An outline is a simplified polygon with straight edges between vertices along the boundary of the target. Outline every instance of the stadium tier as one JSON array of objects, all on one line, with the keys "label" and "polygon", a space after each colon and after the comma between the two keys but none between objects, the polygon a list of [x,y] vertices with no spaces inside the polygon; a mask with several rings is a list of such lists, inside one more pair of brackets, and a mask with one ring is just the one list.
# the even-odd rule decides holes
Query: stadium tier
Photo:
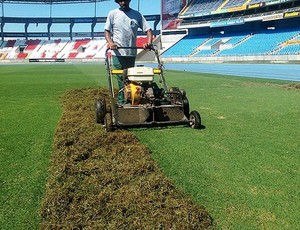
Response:
[{"label": "stadium tier", "polygon": [[72,41],[66,40],[38,40],[13,40],[3,41],[0,47],[1,59],[13,60],[14,59],[50,59],[61,58],[68,59],[83,58],[88,59],[100,57],[99,55],[102,49],[106,49],[106,40],[95,40],[85,39]]},{"label": "stadium tier", "polygon": [[[98,59],[105,58],[105,52],[107,48],[107,44],[105,39],[100,39],[96,40],[90,39],[82,39],[73,41],[60,39],[56,40],[44,40],[37,39],[33,40],[12,40],[2,41],[0,44],[0,60],[9,60],[32,59]],[[137,42],[137,46],[141,46],[145,43],[146,37],[138,37]]]},{"label": "stadium tier", "polygon": [[[258,60],[267,61],[285,61],[289,60],[300,61],[300,1],[292,0],[194,0],[188,2],[188,4],[179,11],[177,20],[177,30],[186,30],[186,35],[179,39],[162,52],[163,57],[168,61],[254,61]],[[164,33],[166,37],[171,35]],[[169,26],[172,23],[167,22]],[[170,15],[168,18],[173,19]],[[165,38],[162,40],[169,40]]]},{"label": "stadium tier", "polygon": [[300,54],[300,28],[291,28],[284,30],[265,30],[255,34],[251,33],[232,33],[212,35],[211,36],[203,35],[188,35],[173,45],[173,46],[163,53],[163,57],[181,57],[214,56],[229,56],[252,55],[262,55],[283,54],[287,54],[291,55],[296,54]]},{"label": "stadium tier", "polygon": [[210,0],[194,0],[196,1],[191,1],[190,5],[188,5],[186,9],[182,14],[182,15],[187,14],[192,14],[202,12],[214,11],[218,9],[223,3],[223,0],[212,1]]},{"label": "stadium tier", "polygon": [[[205,58],[210,61],[218,60],[225,61],[252,61],[243,57],[252,57],[253,62],[259,56],[268,61],[277,59],[284,60],[300,61],[300,0],[196,0],[190,1],[162,0],[162,18],[158,15],[147,15],[147,20],[154,21],[155,43],[159,48],[165,62],[174,60],[179,61],[199,61]],[[2,41],[0,41],[0,60],[6,61],[35,59],[86,60],[96,60],[105,58],[105,53],[107,46],[103,33],[98,32],[96,37],[84,33],[79,36],[85,38],[73,40],[73,36],[62,39],[53,40],[58,34],[52,36],[50,32],[38,34],[35,38],[33,33],[14,33],[18,38],[11,38],[9,33],[4,32],[5,19],[9,21],[13,19],[2,17]],[[136,46],[142,46],[146,38],[140,34]],[[101,18],[94,18],[87,23],[105,22],[105,17]],[[68,18],[71,24],[83,20]],[[145,61],[142,57],[146,53],[140,51],[138,58]],[[159,22],[161,23],[161,31],[155,29]],[[55,23],[49,19],[46,23]],[[19,22],[25,23],[24,18]],[[36,22],[32,19],[29,23]],[[69,31],[68,35],[73,33]]]},{"label": "stadium tier", "polygon": [[[162,37],[162,46],[168,45],[167,40],[169,45],[162,54],[163,57],[217,57],[236,56],[259,55],[300,55],[300,28],[289,29],[275,30],[264,30],[257,33],[249,33],[245,32],[237,33],[231,33],[211,35],[192,35],[180,36],[168,35]],[[37,40],[11,40],[0,42],[0,60],[7,60],[36,59],[99,59],[104,58],[107,47],[106,41],[103,39],[98,40],[86,39],[72,41],[68,40]],[[146,38],[142,37],[137,39],[137,46],[141,46],[144,42]]]},{"label": "stadium tier", "polygon": [[[181,11],[180,16],[183,17],[187,15],[187,16],[204,15],[212,14],[217,13],[223,13],[227,11],[225,10],[235,11],[242,10],[253,7],[257,8],[256,3],[260,6],[270,5],[275,4],[281,3],[279,2],[281,1],[272,0],[193,0],[195,1],[190,1],[188,5]],[[283,1],[280,2],[288,2],[290,0],[283,0]]]}]

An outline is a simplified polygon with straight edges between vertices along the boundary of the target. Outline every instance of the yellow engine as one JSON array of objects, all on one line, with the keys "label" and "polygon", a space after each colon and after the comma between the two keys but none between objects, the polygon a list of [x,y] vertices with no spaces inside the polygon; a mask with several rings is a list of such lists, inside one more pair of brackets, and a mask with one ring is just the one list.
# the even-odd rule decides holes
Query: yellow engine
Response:
[{"label": "yellow engine", "polygon": [[149,101],[149,100],[153,95],[153,89],[152,91],[150,86],[149,88],[149,83],[153,81],[154,75],[157,71],[150,67],[140,66],[136,67],[132,67],[127,69],[126,75],[128,79],[128,84],[125,85],[124,90],[125,100],[133,105],[137,105],[145,103]]},{"label": "yellow engine", "polygon": [[138,84],[134,82],[131,82],[131,83],[125,86],[124,91],[125,99],[126,101],[130,101],[132,105],[137,105],[139,104],[141,99],[142,87]]}]

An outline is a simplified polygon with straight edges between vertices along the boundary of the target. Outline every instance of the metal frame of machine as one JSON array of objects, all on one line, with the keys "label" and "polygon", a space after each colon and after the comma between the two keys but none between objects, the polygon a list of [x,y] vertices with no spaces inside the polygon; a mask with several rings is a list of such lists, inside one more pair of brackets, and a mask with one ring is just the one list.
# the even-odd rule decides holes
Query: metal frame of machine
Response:
[{"label": "metal frame of machine", "polygon": [[[103,124],[106,130],[110,131],[121,128],[136,127],[148,127],[178,125],[188,125],[193,128],[201,128],[201,118],[199,113],[194,110],[189,112],[189,102],[185,91],[176,87],[168,88],[166,82],[164,75],[164,68],[159,56],[158,50],[152,47],[147,50],[154,52],[158,63],[158,67],[154,68],[142,66],[137,66],[122,70],[114,70],[112,67],[111,56],[107,54],[110,49],[106,49],[106,58],[105,62],[107,70],[107,75],[109,87],[109,103],[107,104],[104,97],[95,100],[96,122]],[[124,92],[126,103],[120,107],[117,103],[117,97],[114,90],[113,78],[122,73],[124,82],[124,88],[120,90]],[[140,47],[120,47],[117,49],[144,49]],[[157,82],[160,82],[161,88],[158,86]]]}]

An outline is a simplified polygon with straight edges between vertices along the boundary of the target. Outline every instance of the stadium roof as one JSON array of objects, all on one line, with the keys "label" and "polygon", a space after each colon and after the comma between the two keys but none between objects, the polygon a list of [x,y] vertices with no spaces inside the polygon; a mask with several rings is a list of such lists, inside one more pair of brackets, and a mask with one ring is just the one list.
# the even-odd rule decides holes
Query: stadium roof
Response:
[{"label": "stadium roof", "polygon": [[111,0],[0,0],[1,3],[10,3],[19,4],[17,3],[24,4],[64,4],[81,3],[93,3],[98,2],[109,1]]}]

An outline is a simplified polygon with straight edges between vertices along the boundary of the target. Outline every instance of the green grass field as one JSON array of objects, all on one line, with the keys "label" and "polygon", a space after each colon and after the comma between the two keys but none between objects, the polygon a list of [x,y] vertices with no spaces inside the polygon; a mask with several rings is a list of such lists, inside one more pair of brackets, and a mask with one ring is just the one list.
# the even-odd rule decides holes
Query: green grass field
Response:
[{"label": "green grass field", "polygon": [[[300,171],[299,167],[300,159],[299,155],[300,91],[288,89],[280,86],[289,82],[231,77],[224,77],[215,75],[168,71],[166,75],[169,86],[178,86],[186,90],[190,103],[190,107],[200,112],[205,130],[195,130],[183,127],[156,129],[134,129],[133,131],[142,142],[149,147],[154,158],[169,177],[182,189],[196,201],[205,206],[214,219],[218,229],[299,229]],[[40,201],[43,197],[54,132],[62,112],[60,98],[67,89],[107,86],[105,65],[61,64],[31,65],[2,65],[0,71],[0,152],[1,156],[0,175],[0,188],[1,204],[0,225],[2,229],[38,229]]]}]

